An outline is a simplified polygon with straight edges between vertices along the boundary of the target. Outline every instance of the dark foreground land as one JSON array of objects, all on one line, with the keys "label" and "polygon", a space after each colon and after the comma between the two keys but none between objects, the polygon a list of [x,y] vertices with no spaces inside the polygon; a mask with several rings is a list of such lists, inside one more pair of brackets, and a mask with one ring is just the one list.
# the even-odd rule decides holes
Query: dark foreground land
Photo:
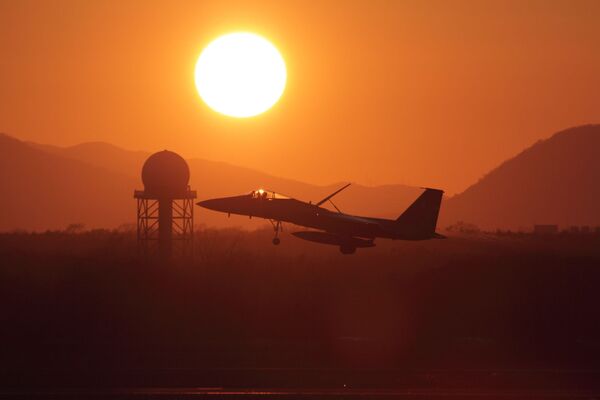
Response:
[{"label": "dark foreground land", "polygon": [[271,231],[205,230],[198,232],[194,262],[171,265],[145,265],[136,259],[135,234],[103,231],[76,233],[0,234],[0,397],[103,398],[318,398],[345,397],[380,398],[594,398],[600,395],[600,238],[596,236],[514,237],[476,236],[416,243],[383,241],[376,247],[343,257],[337,249],[306,243],[285,234],[279,247],[270,245]]}]

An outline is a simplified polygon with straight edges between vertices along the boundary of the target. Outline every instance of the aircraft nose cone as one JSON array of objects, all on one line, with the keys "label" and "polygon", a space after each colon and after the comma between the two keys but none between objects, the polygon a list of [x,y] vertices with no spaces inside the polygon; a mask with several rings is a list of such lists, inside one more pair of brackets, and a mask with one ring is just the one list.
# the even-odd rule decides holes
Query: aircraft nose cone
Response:
[{"label": "aircraft nose cone", "polygon": [[219,201],[214,199],[210,199],[212,200],[206,200],[198,202],[197,205],[204,208],[212,210],[219,210]]},{"label": "aircraft nose cone", "polygon": [[233,197],[227,197],[210,199],[198,202],[197,204],[201,207],[215,211],[222,212],[238,214],[247,214],[244,205],[245,200],[248,196],[235,196]]}]

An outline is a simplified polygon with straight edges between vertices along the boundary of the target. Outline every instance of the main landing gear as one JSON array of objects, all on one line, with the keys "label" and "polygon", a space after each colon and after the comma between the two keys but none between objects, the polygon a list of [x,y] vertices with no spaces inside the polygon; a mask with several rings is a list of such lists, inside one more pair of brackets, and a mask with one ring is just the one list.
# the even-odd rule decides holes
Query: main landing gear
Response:
[{"label": "main landing gear", "polygon": [[340,252],[343,254],[353,254],[356,252],[356,248],[355,246],[347,245],[341,245],[340,248]]},{"label": "main landing gear", "polygon": [[272,241],[273,245],[280,245],[279,232],[282,231],[282,225],[281,221],[276,221],[270,220],[270,221],[272,224],[275,232],[275,236]]}]

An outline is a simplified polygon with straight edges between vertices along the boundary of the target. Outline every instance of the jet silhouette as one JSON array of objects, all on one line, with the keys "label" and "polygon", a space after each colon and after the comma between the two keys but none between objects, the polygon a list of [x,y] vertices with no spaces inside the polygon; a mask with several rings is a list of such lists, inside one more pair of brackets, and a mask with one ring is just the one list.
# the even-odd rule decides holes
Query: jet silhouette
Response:
[{"label": "jet silhouette", "polygon": [[[351,185],[348,184],[316,203],[305,202],[270,191],[259,189],[245,195],[212,199],[198,202],[199,206],[224,213],[258,217],[270,220],[275,230],[273,244],[278,245],[280,241],[279,236],[283,222],[316,229],[316,231],[307,231],[293,232],[293,235],[302,239],[319,243],[339,246],[340,250],[343,254],[354,254],[357,248],[374,247],[374,238],[386,238],[394,240],[421,240],[445,238],[435,232],[443,191],[436,189],[428,188],[395,220],[349,215],[340,211],[330,199]],[[337,211],[328,210],[321,205],[329,201]]]}]

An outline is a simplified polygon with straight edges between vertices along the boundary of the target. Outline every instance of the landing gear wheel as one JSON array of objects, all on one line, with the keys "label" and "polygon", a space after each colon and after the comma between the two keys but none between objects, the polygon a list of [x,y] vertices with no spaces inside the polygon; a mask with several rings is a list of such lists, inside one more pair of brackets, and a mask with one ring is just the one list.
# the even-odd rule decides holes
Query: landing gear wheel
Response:
[{"label": "landing gear wheel", "polygon": [[340,247],[340,252],[343,254],[354,254],[356,250],[356,247],[343,245],[341,246]]},{"label": "landing gear wheel", "polygon": [[280,244],[279,233],[282,229],[282,225],[281,221],[275,221],[271,220],[271,222],[273,226],[275,232],[275,236],[272,242],[274,245],[278,245]]}]

